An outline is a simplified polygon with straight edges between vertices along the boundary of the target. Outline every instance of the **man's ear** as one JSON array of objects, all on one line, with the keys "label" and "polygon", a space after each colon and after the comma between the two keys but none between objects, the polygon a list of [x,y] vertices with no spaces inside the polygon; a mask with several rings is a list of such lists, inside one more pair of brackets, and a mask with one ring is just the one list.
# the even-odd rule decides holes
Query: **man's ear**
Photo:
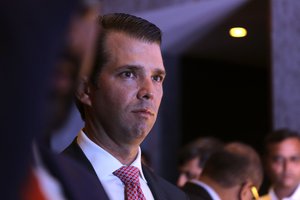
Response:
[{"label": "man's ear", "polygon": [[77,85],[75,94],[77,99],[82,103],[86,105],[91,106],[92,104],[90,93],[91,91],[91,86],[90,84],[87,76],[84,76],[79,78],[78,83]]},{"label": "man's ear", "polygon": [[243,184],[242,184],[239,194],[239,199],[242,200],[246,200],[253,199],[253,194],[252,196],[251,187],[254,185],[248,181],[247,181]]}]

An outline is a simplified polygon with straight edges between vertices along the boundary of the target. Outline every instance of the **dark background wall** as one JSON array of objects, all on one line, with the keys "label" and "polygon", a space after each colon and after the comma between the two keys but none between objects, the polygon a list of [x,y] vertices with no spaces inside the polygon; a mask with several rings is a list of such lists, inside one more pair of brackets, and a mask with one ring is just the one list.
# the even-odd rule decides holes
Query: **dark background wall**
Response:
[{"label": "dark background wall", "polygon": [[[213,135],[226,141],[239,140],[246,142],[254,146],[257,150],[261,151],[261,146],[260,141],[267,132],[271,130],[272,122],[271,86],[270,37],[270,5],[268,1],[250,1],[226,18],[208,34],[195,43],[183,53],[181,61],[183,89],[182,95],[183,101],[182,107],[183,137],[182,143],[186,143],[200,136],[207,135]],[[241,26],[247,28],[248,32],[247,37],[243,38],[235,38],[229,37],[228,31],[231,26]]]},{"label": "dark background wall", "polygon": [[183,99],[182,110],[183,134],[182,143],[187,143],[198,137],[207,136],[215,136],[225,141],[240,140],[250,144],[260,150],[262,137],[266,132],[270,130],[270,100],[269,93],[270,89],[269,78],[269,67],[259,68],[251,66],[244,66],[210,60],[203,60],[186,56],[182,59],[183,78]]},{"label": "dark background wall", "polygon": [[[272,128],[272,103],[271,99],[272,89],[271,81],[270,34],[270,5],[268,1],[250,1],[225,17],[206,34],[192,43],[178,55],[168,57],[166,65],[172,64],[168,71],[176,71],[176,82],[169,86],[165,98],[169,99],[168,95],[173,94],[172,103],[162,104],[169,107],[164,109],[162,113],[174,113],[175,108],[180,116],[170,115],[162,121],[163,126],[167,126],[161,137],[165,144],[171,144],[163,146],[161,155],[164,160],[161,173],[172,181],[176,179],[176,153],[179,148],[199,137],[208,136],[215,136],[226,142],[238,140],[252,145],[257,151],[262,152],[262,142],[264,137]],[[229,28],[233,26],[242,26],[248,28],[248,34],[246,38],[231,38],[228,33]],[[173,123],[166,123],[166,121],[173,121]],[[176,62],[170,63],[170,59]],[[195,32],[194,37],[199,33]]]}]

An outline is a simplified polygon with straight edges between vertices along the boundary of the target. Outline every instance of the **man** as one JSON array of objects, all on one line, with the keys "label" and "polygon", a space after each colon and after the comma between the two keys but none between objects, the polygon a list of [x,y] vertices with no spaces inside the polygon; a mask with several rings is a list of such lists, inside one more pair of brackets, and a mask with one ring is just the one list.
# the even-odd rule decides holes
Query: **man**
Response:
[{"label": "man", "polygon": [[183,187],[187,181],[194,180],[199,178],[201,174],[205,164],[207,160],[211,155],[212,154],[223,147],[223,141],[222,143],[219,139],[212,137],[202,137],[188,144],[181,149],[179,153],[178,164],[179,178],[178,176],[177,185],[179,187]]},{"label": "man", "polygon": [[120,169],[123,175],[127,177],[127,169],[132,169],[135,175],[134,194],[140,195],[135,199],[171,199],[186,199],[187,197],[181,190],[154,174],[152,170],[141,164],[141,152],[140,145],[151,130],[156,120],[163,93],[163,81],[166,74],[162,58],[160,46],[161,42],[161,31],[153,24],[143,19],[128,14],[116,13],[102,16],[99,21],[101,32],[98,40],[94,66],[89,77],[83,77],[78,87],[77,96],[79,109],[85,122],[85,126],[71,145],[63,152],[85,165],[99,180],[110,200],[130,199],[131,186],[119,176]]},{"label": "man", "polygon": [[265,162],[266,170],[267,174],[270,179],[271,183],[271,187],[268,194],[264,195],[261,200],[293,200],[300,199],[300,139],[300,135],[296,132],[286,129],[279,129],[267,135],[265,142]]},{"label": "man", "polygon": [[189,194],[191,200],[251,200],[253,199],[258,200],[258,196],[256,188],[259,188],[262,182],[262,176],[263,172],[259,156],[253,148],[243,143],[234,142],[226,145],[224,149],[213,154],[208,160],[199,179],[187,183],[182,189]]}]

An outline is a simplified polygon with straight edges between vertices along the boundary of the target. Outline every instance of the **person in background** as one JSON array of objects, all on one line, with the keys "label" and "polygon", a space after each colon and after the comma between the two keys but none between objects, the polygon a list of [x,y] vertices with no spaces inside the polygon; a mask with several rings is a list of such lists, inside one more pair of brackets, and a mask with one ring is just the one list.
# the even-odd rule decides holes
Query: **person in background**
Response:
[{"label": "person in background", "polygon": [[187,195],[178,188],[157,175],[145,165],[141,164],[141,150],[140,145],[147,136],[155,123],[163,94],[163,84],[166,74],[161,52],[161,32],[158,27],[142,18],[123,13],[114,13],[101,16],[99,22],[101,33],[98,39],[95,57],[94,67],[89,74],[81,79],[76,94],[78,107],[85,124],[83,128],[73,142],[63,153],[85,165],[93,175],[99,179],[99,184],[105,191],[109,200],[132,199],[171,199],[187,199]]},{"label": "person in background", "polygon": [[197,180],[200,176],[206,162],[210,155],[223,147],[223,142],[216,138],[212,137],[202,137],[186,145],[181,149],[180,149],[178,157],[178,166],[179,176],[177,182],[177,186],[179,187],[183,187],[187,181],[193,180]]},{"label": "person in background", "polygon": [[257,153],[251,146],[238,142],[227,143],[223,149],[214,153],[207,161],[199,180],[193,180],[186,183],[183,189],[189,195],[191,200],[254,200],[252,199],[258,200],[259,198],[257,190],[261,185],[263,177],[263,170],[259,155]]},{"label": "person in background", "polygon": [[285,128],[274,131],[268,134],[265,139],[265,152],[264,156],[265,170],[270,180],[271,184],[268,194],[262,196],[261,200],[293,200],[300,199],[300,137],[299,133]]}]

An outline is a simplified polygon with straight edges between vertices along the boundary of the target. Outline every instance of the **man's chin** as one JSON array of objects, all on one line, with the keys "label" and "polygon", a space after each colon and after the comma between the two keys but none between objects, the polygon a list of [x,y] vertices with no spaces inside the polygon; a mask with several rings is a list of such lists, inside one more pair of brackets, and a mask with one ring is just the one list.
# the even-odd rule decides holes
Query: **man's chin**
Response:
[{"label": "man's chin", "polygon": [[282,186],[282,187],[289,188],[297,187],[298,185],[299,180],[298,182],[292,179],[285,179],[284,181],[283,179]]}]

